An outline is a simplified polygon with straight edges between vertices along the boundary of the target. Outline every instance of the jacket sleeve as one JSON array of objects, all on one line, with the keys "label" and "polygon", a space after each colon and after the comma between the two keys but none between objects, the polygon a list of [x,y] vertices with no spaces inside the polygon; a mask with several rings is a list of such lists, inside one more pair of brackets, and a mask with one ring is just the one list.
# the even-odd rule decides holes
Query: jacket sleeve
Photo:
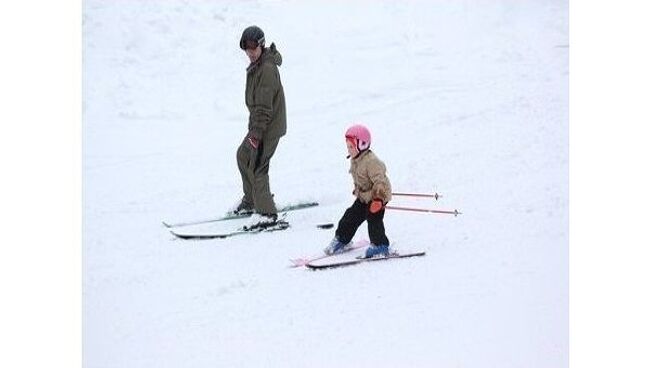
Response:
[{"label": "jacket sleeve", "polygon": [[384,202],[389,202],[391,195],[390,191],[391,191],[389,182],[388,178],[386,174],[386,166],[380,161],[376,162],[372,162],[368,167],[368,174],[369,178],[372,183],[372,187],[371,191],[372,199],[380,199]]},{"label": "jacket sleeve", "polygon": [[256,139],[260,139],[266,130],[272,119],[273,113],[273,101],[277,88],[276,74],[273,67],[268,65],[261,65],[260,76],[258,84],[255,89],[255,94],[253,97],[253,103],[251,116],[250,135]]}]

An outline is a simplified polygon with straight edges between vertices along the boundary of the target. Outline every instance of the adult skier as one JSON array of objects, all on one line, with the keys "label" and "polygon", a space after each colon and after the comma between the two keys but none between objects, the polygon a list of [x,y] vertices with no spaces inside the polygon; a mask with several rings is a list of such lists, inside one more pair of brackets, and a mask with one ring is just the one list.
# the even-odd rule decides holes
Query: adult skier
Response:
[{"label": "adult skier", "polygon": [[259,215],[253,220],[258,224],[271,225],[277,222],[277,209],[270,190],[269,177],[269,169],[270,161],[275,152],[281,137],[286,134],[286,115],[285,98],[278,68],[282,62],[282,58],[273,42],[269,48],[265,47],[265,36],[263,30],[253,25],[245,29],[242,34],[239,45],[249,58],[250,63],[246,70],[246,79],[245,102],[249,112],[248,131],[237,151],[237,159],[238,167],[242,177],[243,197],[233,212],[238,214],[255,212]]}]

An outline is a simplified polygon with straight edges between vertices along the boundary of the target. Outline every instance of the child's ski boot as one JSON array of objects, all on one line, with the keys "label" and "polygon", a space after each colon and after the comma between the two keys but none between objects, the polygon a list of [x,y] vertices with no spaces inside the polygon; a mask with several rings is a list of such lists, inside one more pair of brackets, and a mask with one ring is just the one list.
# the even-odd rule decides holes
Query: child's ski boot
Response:
[{"label": "child's ski boot", "polygon": [[389,245],[377,245],[371,244],[366,250],[365,254],[362,258],[385,257],[386,257],[390,256],[391,252]]},{"label": "child's ski boot", "polygon": [[324,250],[325,254],[330,255],[342,253],[351,249],[352,245],[352,242],[344,243],[339,240],[338,237],[334,237],[332,241],[330,243]]}]

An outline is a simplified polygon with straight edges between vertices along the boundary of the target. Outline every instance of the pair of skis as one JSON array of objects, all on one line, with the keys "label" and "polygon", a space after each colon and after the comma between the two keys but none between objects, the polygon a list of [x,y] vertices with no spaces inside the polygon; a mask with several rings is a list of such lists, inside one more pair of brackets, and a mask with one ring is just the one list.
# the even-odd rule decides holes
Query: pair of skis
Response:
[{"label": "pair of skis", "polygon": [[394,259],[416,257],[423,256],[427,253],[423,251],[424,252],[419,252],[403,254],[392,254],[388,256],[382,256],[367,258],[357,258],[353,260],[336,262],[327,263],[318,265],[309,263],[305,266],[308,268],[313,270],[317,270],[337,268],[355,265],[363,263],[368,262],[384,261]]},{"label": "pair of skis", "polygon": [[182,233],[170,230],[171,234],[181,239],[188,240],[200,240],[219,239],[223,239],[239,235],[278,231],[284,230],[290,227],[289,223],[285,219],[281,219],[269,226],[257,226],[250,228],[243,227],[233,232],[217,233]]},{"label": "pair of skis", "polygon": [[[234,231],[217,233],[211,232],[204,232],[200,233],[179,231],[177,228],[195,225],[252,217],[252,213],[240,214],[236,214],[230,213],[222,217],[210,219],[199,220],[186,222],[170,223],[163,221],[163,226],[170,229],[170,233],[178,238],[186,240],[198,240],[223,239],[239,235],[252,234],[263,232],[281,231],[290,227],[290,224],[285,220],[286,212],[308,208],[317,206],[318,202],[304,202],[283,207],[277,211],[281,214],[277,222],[268,226],[254,226],[250,228],[242,227]],[[334,224],[319,224],[318,228],[330,228]]]},{"label": "pair of skis", "polygon": [[407,258],[420,256],[424,256],[427,252],[417,252],[401,254],[393,253],[387,256],[374,257],[370,258],[363,258],[359,257],[348,260],[336,260],[336,257],[357,250],[367,248],[371,243],[365,239],[354,243],[346,252],[329,255],[321,255],[308,258],[303,258],[291,259],[292,264],[290,267],[294,268],[301,267],[305,267],[312,270],[319,270],[337,268],[361,264],[361,263],[370,262],[382,261],[401,258]]}]

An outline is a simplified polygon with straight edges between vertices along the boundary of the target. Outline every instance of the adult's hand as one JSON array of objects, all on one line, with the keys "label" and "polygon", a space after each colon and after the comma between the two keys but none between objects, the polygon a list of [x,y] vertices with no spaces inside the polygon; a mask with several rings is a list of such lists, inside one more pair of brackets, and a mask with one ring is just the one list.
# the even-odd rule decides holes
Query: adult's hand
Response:
[{"label": "adult's hand", "polygon": [[259,140],[251,136],[248,136],[247,139],[248,142],[252,148],[257,149],[259,145]]}]

